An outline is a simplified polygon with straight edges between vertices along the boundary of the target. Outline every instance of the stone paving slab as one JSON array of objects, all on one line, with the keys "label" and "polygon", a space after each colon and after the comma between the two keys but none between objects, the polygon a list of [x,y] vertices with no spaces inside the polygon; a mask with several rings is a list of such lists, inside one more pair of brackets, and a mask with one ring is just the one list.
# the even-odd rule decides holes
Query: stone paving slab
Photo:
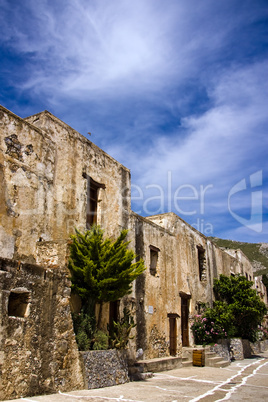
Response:
[{"label": "stone paving slab", "polygon": [[[84,390],[48,395],[21,398],[19,401],[39,402],[87,402],[117,401],[130,402],[185,402],[183,401],[195,402],[199,401],[206,402],[225,400],[234,401],[263,401],[268,400],[268,350],[259,356],[241,361],[232,362],[230,366],[224,368],[206,367],[186,367],[154,374],[154,377],[146,380],[146,381],[132,382],[116,386],[98,389]],[[18,402],[18,399],[10,401],[8,402]]]}]

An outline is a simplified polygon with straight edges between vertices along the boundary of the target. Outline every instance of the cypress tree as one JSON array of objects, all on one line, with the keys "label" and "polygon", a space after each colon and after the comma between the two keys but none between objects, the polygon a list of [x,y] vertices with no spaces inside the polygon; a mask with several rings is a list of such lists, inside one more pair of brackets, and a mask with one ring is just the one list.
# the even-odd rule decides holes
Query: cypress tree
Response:
[{"label": "cypress tree", "polygon": [[71,236],[72,240],[70,247],[69,269],[71,274],[72,290],[78,294],[82,299],[83,306],[88,306],[92,313],[96,303],[100,303],[100,311],[98,319],[98,327],[101,319],[102,305],[105,302],[116,301],[131,292],[132,283],[145,269],[144,262],[141,258],[136,262],[131,262],[137,257],[133,251],[127,248],[130,242],[125,241],[128,231],[123,229],[118,237],[114,242],[110,239],[104,239],[104,233],[99,226],[93,226],[83,234],[76,229],[76,234]]}]

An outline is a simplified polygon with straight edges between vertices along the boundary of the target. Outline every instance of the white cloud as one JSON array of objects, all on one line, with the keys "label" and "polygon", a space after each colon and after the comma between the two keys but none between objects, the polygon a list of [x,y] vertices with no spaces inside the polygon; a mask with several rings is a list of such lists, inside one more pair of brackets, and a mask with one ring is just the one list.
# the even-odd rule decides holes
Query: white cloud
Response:
[{"label": "white cloud", "polygon": [[224,49],[229,38],[229,33],[243,23],[243,9],[240,17],[232,14],[228,7],[208,0],[202,3],[202,7],[196,5],[195,1],[180,2],[172,1],[165,3],[153,0],[129,2],[125,0],[92,2],[80,0],[72,0],[59,1],[56,5],[49,1],[42,0],[37,3],[32,0],[25,0],[24,8],[17,6],[12,9],[14,23],[10,24],[3,20],[4,28],[4,39],[21,53],[32,53],[33,60],[38,61],[38,65],[34,64],[31,74],[25,82],[24,88],[51,94],[55,98],[61,94],[76,98],[91,99],[97,96],[120,94],[126,95],[137,91],[146,95],[146,91],[157,92],[183,83],[186,79],[193,78],[213,62],[218,53]]}]

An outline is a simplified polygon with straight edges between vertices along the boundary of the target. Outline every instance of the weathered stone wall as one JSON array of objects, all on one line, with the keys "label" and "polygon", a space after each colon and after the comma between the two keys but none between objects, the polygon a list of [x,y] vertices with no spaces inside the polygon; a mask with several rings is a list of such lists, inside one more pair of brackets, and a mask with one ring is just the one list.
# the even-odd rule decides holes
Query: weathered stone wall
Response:
[{"label": "weathered stone wall", "polygon": [[229,361],[231,360],[230,349],[230,339],[219,339],[215,345],[211,346],[210,350],[215,352],[217,355],[222,357],[224,361]]},{"label": "weathered stone wall", "polygon": [[[182,344],[182,300],[187,300],[188,315],[187,342],[193,344],[190,328],[193,317],[203,303],[213,304],[213,280],[221,274],[240,273],[249,272],[250,267],[237,255],[232,256],[219,248],[204,236],[173,213],[152,216],[145,219],[131,212],[130,207],[130,171],[73,129],[47,111],[22,119],[0,106],[0,180],[2,187],[0,194],[0,257],[7,258],[28,263],[42,265],[48,273],[57,268],[61,271],[66,266],[69,235],[77,228],[83,231],[86,225],[89,178],[100,184],[97,207],[97,222],[104,230],[106,235],[113,237],[117,236],[122,228],[130,229],[128,236],[131,248],[135,250],[137,255],[145,260],[146,270],[134,283],[132,294],[121,301],[120,311],[126,305],[135,315],[137,327],[131,332],[137,336],[129,342],[134,356],[138,349],[144,349],[144,358],[157,357],[170,354],[170,326],[174,324],[175,354],[180,352]],[[157,265],[153,268],[149,266],[153,249],[158,255]],[[102,324],[105,328],[109,315],[109,306],[105,305]],[[53,292],[47,295],[47,303],[54,304],[57,300]],[[11,289],[13,285],[12,277],[6,277],[6,288]],[[199,264],[201,253],[203,257],[203,265],[201,271]],[[9,317],[8,324],[13,320]]]},{"label": "weathered stone wall", "polygon": [[232,272],[234,273],[238,273],[245,276],[248,280],[253,281],[254,277],[253,276],[253,267],[251,263],[245,254],[239,249],[236,250],[232,249],[224,249],[225,252],[231,255],[238,261],[239,261],[239,267],[237,270],[237,272]]},{"label": "weathered stone wall", "polygon": [[125,383],[129,381],[128,373],[128,369],[127,356],[126,351],[122,351],[114,349],[109,350],[92,351],[84,352],[80,352],[84,362],[85,372],[85,382],[88,389],[107,387]]},{"label": "weathered stone wall", "polygon": [[262,301],[268,306],[268,300],[267,289],[265,285],[263,284],[262,280],[262,276],[255,276],[254,280],[255,284],[255,287],[258,294]]},{"label": "weathered stone wall", "polygon": [[210,350],[215,352],[219,356],[221,356],[224,360],[228,361],[233,360],[242,360],[245,358],[249,358],[255,355],[257,355],[267,350],[268,348],[268,340],[260,341],[252,343],[248,340],[239,338],[232,338],[228,339],[222,339],[218,340],[217,344],[210,347]]},{"label": "weathered stone wall", "polygon": [[[63,254],[60,261],[57,257],[58,253],[52,243],[68,240],[75,227],[83,231],[86,226],[88,177],[103,185],[99,190],[98,201],[97,221],[109,236],[115,236],[119,234],[120,229],[128,227],[128,218],[130,210],[130,174],[128,170],[80,134],[48,112],[44,112],[24,120],[0,106],[0,178],[1,182],[0,205],[0,255],[5,258],[11,258],[31,263],[49,260],[49,264],[64,266],[66,261]],[[48,242],[41,247],[41,242]]]},{"label": "weathered stone wall", "polygon": [[[136,302],[136,336],[135,340],[136,344],[136,350],[143,349],[144,353],[143,358],[152,358],[165,356],[169,354],[169,313],[177,313],[180,306],[180,298],[178,290],[180,287],[179,279],[180,277],[179,272],[175,268],[177,264],[175,259],[177,255],[173,252],[175,247],[175,238],[170,232],[151,222],[133,213],[131,217],[131,228],[129,234],[131,241],[131,246],[136,252],[145,262],[146,270],[137,280],[133,288],[133,296]],[[150,271],[150,245],[159,249],[157,265],[155,271]],[[179,321],[176,319],[177,331],[179,334]],[[155,331],[156,327],[159,335],[158,340]],[[178,343],[177,347],[179,347],[180,339],[178,336]]]},{"label": "weathered stone wall", "polygon": [[[136,300],[136,350],[143,349],[145,359],[159,357],[169,354],[170,338],[170,328],[169,317],[175,317],[177,343],[176,348],[179,355],[182,345],[181,311],[182,297],[188,298],[189,315],[188,320],[188,327],[189,345],[193,345],[193,339],[190,328],[194,316],[198,311],[198,306],[204,303],[213,304],[213,284],[214,278],[218,278],[220,274],[230,275],[230,272],[236,273],[243,272],[240,260],[222,250],[204,236],[173,213],[159,215],[143,218],[133,213],[130,220],[131,228],[129,235],[131,246],[140,257],[144,259],[147,269],[136,282],[132,295]],[[157,266],[155,272],[150,270],[150,246],[159,249]],[[199,270],[198,253],[199,249],[203,250],[205,258],[204,271],[201,278]],[[155,331],[156,327],[158,336]]]},{"label": "weathered stone wall", "polygon": [[0,106],[0,167],[1,175],[0,209],[0,257],[23,260],[31,263],[35,262],[35,251],[36,243],[41,239],[50,237],[50,229],[53,225],[54,212],[53,207],[54,200],[53,193],[55,174],[56,152],[55,143],[42,131],[28,124]]},{"label": "weathered stone wall", "polygon": [[57,204],[56,217],[59,222],[58,227],[54,225],[54,230],[57,230],[53,237],[56,238],[66,238],[72,231],[75,226],[83,230],[85,226],[86,204],[87,187],[86,176],[105,186],[105,189],[99,188],[98,207],[98,222],[109,236],[115,236],[121,228],[127,228],[130,209],[130,174],[129,170],[75,130],[50,113],[46,111],[25,119],[28,122],[39,128],[54,140],[56,145],[57,153],[57,162],[55,168],[55,181]]},{"label": "weathered stone wall", "polygon": [[78,389],[84,388],[84,379],[74,334],[69,305],[70,289],[70,284],[65,271],[46,269],[36,265],[26,264],[15,261],[0,259],[0,391],[0,399],[12,399],[18,397]]},{"label": "weathered stone wall", "polygon": [[231,359],[234,360],[242,360],[244,359],[243,346],[242,339],[240,338],[231,338],[230,341],[230,349]]}]

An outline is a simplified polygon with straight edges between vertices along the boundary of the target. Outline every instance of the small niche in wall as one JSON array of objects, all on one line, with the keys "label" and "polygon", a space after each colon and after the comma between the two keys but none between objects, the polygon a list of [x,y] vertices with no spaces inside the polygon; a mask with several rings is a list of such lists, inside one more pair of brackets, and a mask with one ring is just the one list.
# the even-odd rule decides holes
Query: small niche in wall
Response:
[{"label": "small niche in wall", "polygon": [[9,296],[8,305],[8,314],[9,316],[18,317],[25,317],[29,314],[30,293],[27,289],[22,288],[18,288],[11,291]]}]

